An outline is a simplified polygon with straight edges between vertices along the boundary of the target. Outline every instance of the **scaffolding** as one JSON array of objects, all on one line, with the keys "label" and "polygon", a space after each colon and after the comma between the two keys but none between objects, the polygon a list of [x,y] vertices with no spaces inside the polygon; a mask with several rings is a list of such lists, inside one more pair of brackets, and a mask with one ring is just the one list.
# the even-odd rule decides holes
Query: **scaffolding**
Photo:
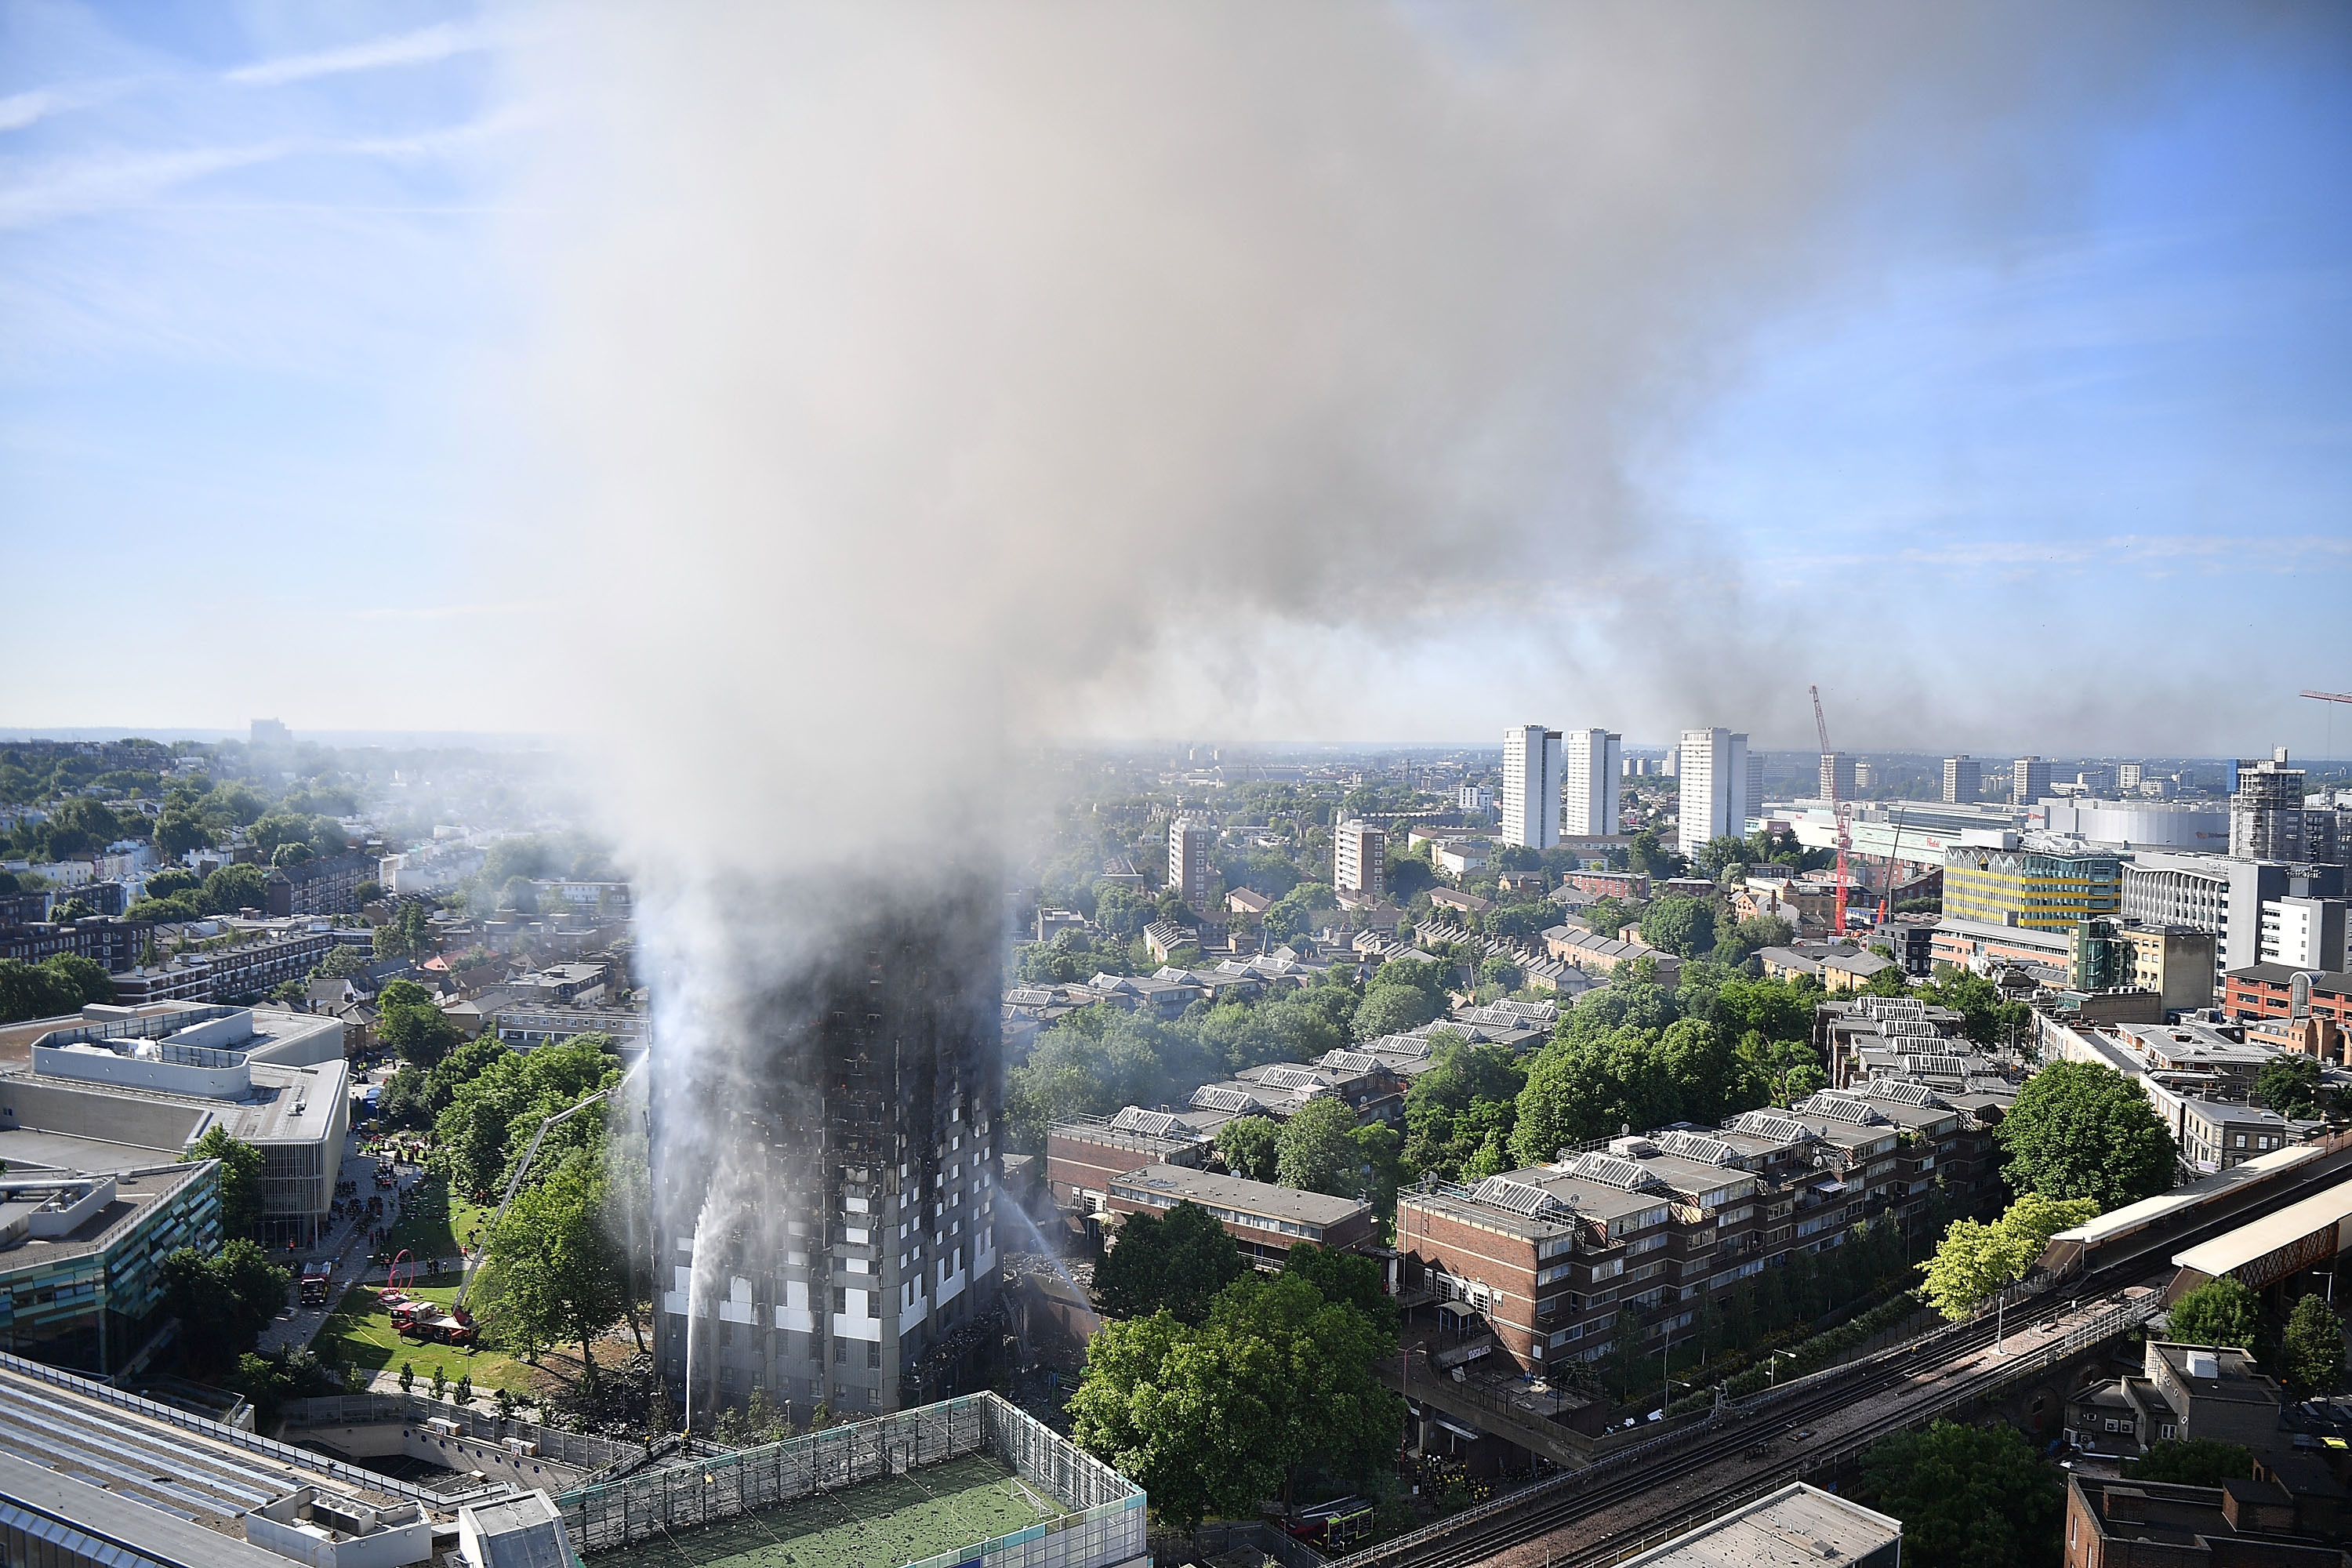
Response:
[{"label": "scaffolding", "polygon": [[911,1568],[983,1563],[988,1568],[1089,1568],[1129,1562],[1145,1552],[1145,1495],[1139,1489],[995,1394],[979,1393],[717,1458],[704,1458],[565,1493],[556,1503],[575,1548],[584,1556],[701,1530],[726,1521],[980,1454],[994,1458],[1069,1512],[1053,1520],[927,1558]]}]

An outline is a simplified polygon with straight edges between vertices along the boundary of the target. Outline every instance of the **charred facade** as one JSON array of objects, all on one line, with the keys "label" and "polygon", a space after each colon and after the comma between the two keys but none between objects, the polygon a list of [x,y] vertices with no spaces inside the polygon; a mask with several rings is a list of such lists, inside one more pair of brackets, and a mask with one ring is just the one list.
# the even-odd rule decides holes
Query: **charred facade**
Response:
[{"label": "charred facade", "polygon": [[664,1291],[656,1346],[664,1384],[674,1398],[688,1395],[698,1426],[704,1412],[747,1403],[754,1387],[803,1424],[818,1403],[843,1415],[907,1407],[983,1385],[998,1338],[996,1196],[1002,1079],[993,901],[977,881],[955,891],[875,904],[872,916],[830,924],[822,955],[748,1001],[734,1047],[655,1058],[651,1110],[656,1257]]}]

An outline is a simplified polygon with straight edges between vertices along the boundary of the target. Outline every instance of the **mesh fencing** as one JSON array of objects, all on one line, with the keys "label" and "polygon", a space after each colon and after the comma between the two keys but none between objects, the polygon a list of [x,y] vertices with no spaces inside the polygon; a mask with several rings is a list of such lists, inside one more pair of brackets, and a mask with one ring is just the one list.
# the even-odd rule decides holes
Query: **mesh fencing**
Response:
[{"label": "mesh fencing", "polygon": [[744,1515],[982,1453],[1003,1461],[1021,1479],[1074,1511],[1063,1518],[951,1551],[919,1565],[984,1563],[991,1568],[1085,1568],[1132,1559],[1145,1551],[1145,1498],[1133,1485],[997,1396],[982,1393],[719,1457],[699,1458],[568,1492],[556,1501],[576,1549],[586,1557],[659,1537],[683,1534]]}]

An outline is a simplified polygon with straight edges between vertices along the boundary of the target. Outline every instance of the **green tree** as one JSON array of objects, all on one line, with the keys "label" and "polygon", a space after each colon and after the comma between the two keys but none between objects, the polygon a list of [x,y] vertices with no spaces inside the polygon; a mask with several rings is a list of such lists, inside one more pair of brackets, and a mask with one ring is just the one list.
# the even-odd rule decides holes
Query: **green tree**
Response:
[{"label": "green tree", "polygon": [[2136,1081],[2112,1068],[2089,1063],[2058,1062],[2043,1068],[2027,1082],[1994,1135],[2010,1157],[2004,1174],[2013,1190],[2064,1198],[2087,1196],[2097,1199],[2103,1212],[2167,1190],[2173,1184],[2176,1159],[2173,1137]]},{"label": "green tree", "polygon": [[1087,1369],[1069,1405],[1075,1441],[1148,1489],[1155,1514],[1165,1523],[1191,1529],[1210,1512],[1247,1515],[1270,1494],[1288,1499],[1299,1470],[1311,1463],[1344,1481],[1367,1483],[1393,1453],[1404,1406],[1377,1381],[1377,1363],[1396,1348],[1356,1307],[1328,1300],[1304,1274],[1249,1275],[1227,1286],[1213,1302],[1207,1321],[1196,1330],[1166,1314],[1107,1324],[1089,1344]]},{"label": "green tree", "polygon": [[259,1246],[240,1236],[230,1240],[210,1256],[183,1247],[164,1258],[162,1272],[165,1307],[181,1322],[180,1353],[198,1373],[212,1374],[236,1364],[239,1356],[251,1350],[259,1334],[284,1307],[292,1275],[286,1268],[273,1265]]},{"label": "green tree", "polygon": [[1272,1183],[1276,1179],[1280,1125],[1265,1116],[1246,1115],[1235,1118],[1218,1130],[1213,1145],[1224,1157],[1228,1170],[1234,1174],[1249,1180]]},{"label": "green tree", "polygon": [[1880,1510],[1904,1521],[1903,1561],[1918,1568],[2020,1568],[2058,1563],[2064,1489],[2056,1471],[2042,1463],[2021,1433],[2007,1426],[1989,1429],[1939,1421],[1926,1430],[1899,1432],[1880,1440],[1864,1452],[1861,1463],[1863,1489]]},{"label": "green tree", "polygon": [[1283,1126],[1277,1137],[1276,1179],[1285,1186],[1338,1196],[1358,1196],[1362,1187],[1360,1150],[1354,1137],[1358,1123],[1354,1111],[1344,1101],[1328,1094],[1307,1101]]},{"label": "green tree", "polygon": [[1434,1020],[1443,1010],[1442,1001],[1421,987],[1396,984],[1370,985],[1354,1016],[1354,1026],[1359,1040],[1375,1040],[1388,1035],[1404,1033]]},{"label": "green tree", "polygon": [[267,1209],[264,1184],[265,1155],[256,1145],[236,1140],[217,1121],[182,1155],[183,1162],[210,1159],[219,1162],[221,1230],[226,1237],[247,1237],[259,1227]]},{"label": "green tree", "polygon": [[1326,1300],[1349,1304],[1360,1311],[1386,1340],[1397,1338],[1402,1317],[1396,1302],[1385,1290],[1382,1267],[1379,1259],[1356,1252],[1322,1247],[1313,1242],[1298,1242],[1286,1254],[1282,1273],[1300,1275],[1313,1283]]},{"label": "green tree", "polygon": [[232,914],[246,909],[266,908],[266,875],[258,866],[241,863],[219,867],[206,877],[197,902],[205,914]]},{"label": "green tree", "polygon": [[1999,1220],[1988,1225],[1968,1218],[1952,1222],[1931,1258],[1922,1267],[1926,1273],[1925,1294],[1948,1319],[1959,1321],[2000,1289],[2024,1278],[2057,1232],[2088,1222],[2101,1211],[2094,1199],[2054,1200],[2031,1192],[2019,1198]]},{"label": "green tree", "polygon": [[464,1038],[463,1034],[436,1005],[430,993],[413,982],[399,979],[387,984],[378,995],[377,1037],[408,1063],[428,1071]]},{"label": "green tree", "polygon": [[2152,1444],[2143,1456],[2122,1466],[2126,1479],[2217,1489],[2229,1479],[2252,1479],[2253,1457],[2247,1447],[2207,1438],[2163,1439]]},{"label": "green tree", "polygon": [[2307,1295],[2297,1300],[2282,1331],[2277,1365],[2282,1381],[2305,1394],[2332,1392],[2342,1380],[2345,1369],[2344,1328],[2341,1320],[2320,1296]]},{"label": "green tree", "polygon": [[1671,897],[1655,900],[1643,910],[1639,919],[1643,939],[1649,946],[1686,957],[1696,957],[1710,952],[1715,945],[1715,910],[1711,903],[1690,898]]},{"label": "green tree", "polygon": [[1165,1310],[1181,1323],[1196,1325],[1204,1321],[1216,1293],[1249,1269],[1235,1243],[1217,1220],[1199,1205],[1186,1200],[1159,1216],[1139,1212],[1124,1219],[1116,1240],[1096,1267],[1092,1290],[1098,1309],[1108,1318],[1134,1321]]},{"label": "green tree", "polygon": [[2315,1118],[2320,1112],[2324,1089],[2320,1063],[2314,1058],[2298,1054],[2283,1054],[2265,1063],[2257,1073],[2255,1097],[2263,1105],[2287,1117],[2301,1119]]},{"label": "green tree", "polygon": [[344,978],[365,968],[369,962],[369,955],[357,947],[346,943],[334,946],[310,973],[312,978],[329,980]]},{"label": "green tree", "polygon": [[590,1342],[624,1314],[626,1261],[602,1221],[605,1205],[604,1179],[591,1153],[581,1150],[541,1179],[525,1185],[486,1238],[483,1310],[502,1337],[543,1344],[572,1341],[580,1344],[586,1384],[593,1389],[598,1381]]},{"label": "green tree", "polygon": [[2169,1309],[2168,1338],[2179,1343],[2252,1349],[2260,1327],[2260,1300],[2242,1282],[2231,1275],[2205,1280],[2183,1294]]}]

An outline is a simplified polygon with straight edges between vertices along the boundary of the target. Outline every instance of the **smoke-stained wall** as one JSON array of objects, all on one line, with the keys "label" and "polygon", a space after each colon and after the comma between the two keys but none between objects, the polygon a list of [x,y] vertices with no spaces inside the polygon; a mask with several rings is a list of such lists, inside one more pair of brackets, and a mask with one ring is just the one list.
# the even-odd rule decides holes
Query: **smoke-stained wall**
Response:
[{"label": "smoke-stained wall", "polygon": [[[755,1386],[803,1422],[818,1402],[842,1414],[898,1408],[961,1391],[986,1376],[997,1295],[994,1207],[1003,1075],[999,1033],[996,889],[982,876],[957,871],[927,885],[835,883],[822,890],[829,917],[820,941],[792,942],[780,963],[775,931],[738,956],[771,981],[743,996],[732,1019],[654,1044],[652,1106],[656,1246],[665,1289],[656,1331],[664,1389],[689,1396],[694,1415],[745,1402]],[[769,892],[795,909],[815,907],[817,889],[803,886]]]}]

